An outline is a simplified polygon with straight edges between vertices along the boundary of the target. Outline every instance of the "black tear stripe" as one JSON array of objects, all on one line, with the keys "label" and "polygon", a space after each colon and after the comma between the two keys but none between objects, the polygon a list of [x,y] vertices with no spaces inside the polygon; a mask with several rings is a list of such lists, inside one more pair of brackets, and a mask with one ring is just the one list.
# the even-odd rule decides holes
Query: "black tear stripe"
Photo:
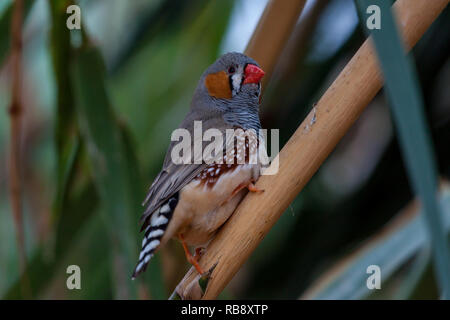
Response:
[{"label": "black tear stripe", "polygon": [[139,259],[132,276],[132,280],[141,273],[145,271],[151,258],[153,257],[155,250],[159,247],[161,239],[163,236],[172,217],[174,211],[178,203],[179,198],[179,194],[177,191],[170,199],[165,202],[146,219],[143,224],[141,230],[145,232],[140,253]]},{"label": "black tear stripe", "polygon": [[232,78],[233,74],[230,74],[229,76],[228,74],[229,86],[232,93],[235,92],[235,88],[234,87]]}]

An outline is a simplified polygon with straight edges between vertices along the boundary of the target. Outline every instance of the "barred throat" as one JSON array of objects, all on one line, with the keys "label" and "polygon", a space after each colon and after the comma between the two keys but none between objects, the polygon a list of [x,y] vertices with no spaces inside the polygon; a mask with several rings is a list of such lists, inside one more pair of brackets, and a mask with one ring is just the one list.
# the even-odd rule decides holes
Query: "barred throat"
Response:
[{"label": "barred throat", "polygon": [[132,276],[133,280],[136,276],[145,271],[151,258],[153,257],[154,253],[158,248],[161,242],[163,236],[171,219],[176,206],[177,206],[179,198],[179,193],[177,192],[150,216],[143,223],[141,230],[145,232],[142,242],[142,247],[140,253],[139,260]]}]

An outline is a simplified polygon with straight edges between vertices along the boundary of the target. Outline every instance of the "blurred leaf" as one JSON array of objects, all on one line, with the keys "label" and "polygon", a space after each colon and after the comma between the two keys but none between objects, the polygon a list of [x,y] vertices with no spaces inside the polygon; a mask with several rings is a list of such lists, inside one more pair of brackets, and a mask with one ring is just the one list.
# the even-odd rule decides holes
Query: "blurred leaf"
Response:
[{"label": "blurred leaf", "polygon": [[136,288],[124,273],[132,271],[133,266],[131,261],[136,258],[137,250],[135,243],[136,239],[131,230],[130,219],[134,214],[126,195],[127,191],[126,174],[124,158],[124,151],[114,116],[110,107],[107,95],[103,83],[104,68],[102,60],[98,52],[92,48],[83,48],[78,52],[73,67],[73,80],[75,88],[81,131],[85,138],[92,174],[102,202],[103,212],[105,212],[104,221],[108,227],[109,236],[111,241],[111,249],[119,259],[114,258],[116,271],[115,278],[116,294],[123,293],[119,298],[137,298]]},{"label": "blurred leaf", "polygon": [[[89,219],[97,206],[98,201],[97,194],[92,183],[84,188],[82,192],[67,203],[65,215],[66,219],[60,220],[63,224],[58,227],[60,231],[59,236],[56,240],[59,250],[56,249],[55,256],[48,256],[46,248],[49,244],[36,250],[28,264],[28,275],[30,282],[31,290],[31,294],[34,299],[38,298],[45,288],[49,285],[64,257],[71,249],[73,244],[73,240],[78,234],[78,233]],[[6,299],[21,299],[20,280],[18,280],[11,287],[3,298]]]},{"label": "blurred leaf", "polygon": [[[128,183],[130,186],[130,193],[132,197],[132,203],[136,205],[135,212],[139,214],[134,221],[138,221],[142,207],[139,205],[144,197],[143,193],[146,189],[142,183],[141,174],[137,165],[138,162],[134,151],[136,147],[132,141],[131,136],[126,127],[122,125],[120,128],[121,135],[124,147],[124,151],[127,173]],[[167,291],[163,281],[161,261],[159,255],[156,255],[152,260],[146,271],[142,276],[145,282],[151,285],[149,289],[152,298],[157,299],[167,299]]]},{"label": "blurred leaf", "polygon": [[[369,6],[375,4],[381,8],[381,30],[373,29],[371,32],[385,81],[385,89],[391,103],[391,108],[403,154],[403,158],[407,168],[410,181],[424,208],[424,217],[428,230],[439,284],[444,299],[450,299],[450,253],[445,231],[443,230],[436,199],[437,191],[437,173],[432,145],[428,128],[425,121],[426,117],[424,111],[420,88],[417,82],[414,66],[411,62],[410,56],[406,55],[391,12],[390,2],[381,0],[375,1],[361,0],[357,3],[362,16],[366,17],[365,9]],[[361,19],[361,24],[365,27],[365,19]]]},{"label": "blurred leaf", "polygon": [[[418,275],[416,283],[413,283],[413,286],[411,286],[410,290],[405,292],[405,296],[400,296],[400,298],[404,298],[413,300],[422,299],[437,299],[439,298],[439,289],[436,284],[436,280],[432,265],[431,253],[430,251],[429,256],[430,256],[427,262],[423,267],[423,270],[419,270],[420,274]],[[417,267],[421,267],[420,265]]]},{"label": "blurred leaf", "polygon": [[12,10],[12,5],[10,5],[3,13],[1,17],[0,18],[0,30],[2,30],[2,32],[0,32],[0,66],[2,65],[6,55],[8,53],[10,45],[10,29]]},{"label": "blurred leaf", "polygon": [[[164,154],[169,144],[171,131],[179,125],[189,108],[190,101],[200,76],[204,69],[217,58],[222,37],[226,30],[231,10],[233,5],[233,1],[211,1],[196,10],[191,8],[182,14],[183,25],[178,26],[171,34],[164,32],[155,39],[149,42],[134,54],[110,80],[112,99],[117,110],[126,123],[136,142],[137,147],[136,153],[142,163],[144,176],[156,174],[160,169]],[[151,181],[145,180],[147,186]]]},{"label": "blurred leaf", "polygon": [[[77,238],[76,244],[71,248],[70,252],[66,255],[62,264],[65,267],[58,271],[63,281],[59,278],[52,284],[53,289],[63,290],[64,298],[77,299],[113,299],[113,289],[111,281],[112,276],[111,271],[111,258],[110,251],[104,249],[109,247],[109,239],[106,237],[100,237],[97,235],[106,233],[106,227],[102,220],[101,214],[94,214]],[[77,265],[81,268],[82,281],[81,286],[82,290],[66,290],[66,285],[65,280],[67,276],[65,268],[69,265]],[[62,293],[56,293],[57,298]],[[49,290],[50,295],[53,293]],[[51,296],[48,298],[55,298]]]},{"label": "blurred leaf", "polygon": [[[345,259],[342,263],[338,263],[340,269],[328,278],[324,279],[324,283],[319,288],[306,295],[308,299],[361,299],[366,297],[371,294],[371,290],[367,289],[366,282],[369,275],[366,272],[367,267],[371,265],[376,265],[380,267],[382,281],[386,280],[400,267],[407,261],[413,257],[419,250],[427,247],[427,240],[426,229],[420,215],[416,215],[411,221],[382,238],[377,237],[377,241],[349,260]],[[447,187],[440,197],[440,204],[443,212],[442,217],[446,231],[450,233],[450,191]]]},{"label": "blurred leaf", "polygon": [[137,27],[132,31],[128,41],[117,55],[117,57],[113,63],[112,70],[113,72],[117,72],[124,63],[132,57],[140,49],[153,40],[156,36],[163,36],[180,26],[180,22],[187,12],[195,12],[199,5],[199,0],[189,0],[169,1],[165,1],[160,1],[159,7],[149,9],[137,23]]},{"label": "blurred leaf", "polygon": [[[58,239],[62,233],[65,237],[64,231],[60,230],[61,226],[65,225],[67,220],[70,221],[73,217],[67,217],[67,208],[71,205],[69,199],[70,193],[74,180],[78,163],[80,159],[81,147],[82,143],[80,138],[76,137],[75,141],[73,141],[70,152],[66,157],[64,163],[60,169],[63,172],[59,173],[60,177],[58,177],[58,188],[54,202],[53,216],[52,223],[55,227],[56,239]],[[55,249],[56,251],[60,250],[61,243],[57,241]]]},{"label": "blurred leaf", "polygon": [[54,223],[57,223],[63,209],[66,198],[70,191],[71,179],[73,178],[75,169],[75,161],[80,144],[74,111],[74,102],[69,73],[73,52],[71,45],[71,41],[70,30],[64,27],[67,17],[66,12],[66,8],[74,2],[70,0],[56,0],[49,2],[52,24],[50,31],[51,36],[51,40],[50,44],[53,61],[53,68],[55,77],[56,91],[56,115],[54,136],[56,149],[57,167],[57,185],[52,217]]},{"label": "blurred leaf", "polygon": [[77,103],[77,110],[80,121],[80,128],[86,142],[91,170],[96,185],[102,202],[104,217],[111,241],[111,249],[114,253],[115,269],[114,275],[116,298],[137,298],[137,292],[136,281],[132,282],[130,277],[138,257],[138,234],[137,218],[139,215],[136,188],[142,184],[131,178],[140,176],[132,169],[137,167],[134,156],[128,155],[132,150],[124,145],[123,137],[110,105],[104,84],[105,69],[101,56],[95,48],[86,47],[81,49],[75,59],[73,74]]},{"label": "blurred leaf", "polygon": [[[418,288],[425,277],[431,266],[431,255],[430,248],[428,247],[421,251],[415,259],[413,265],[407,273],[395,295],[395,299],[405,300],[408,299],[412,299]],[[430,296],[425,296],[421,299],[430,298]],[[434,285],[435,281],[431,281],[431,285]],[[434,298],[438,297],[437,291]]]}]

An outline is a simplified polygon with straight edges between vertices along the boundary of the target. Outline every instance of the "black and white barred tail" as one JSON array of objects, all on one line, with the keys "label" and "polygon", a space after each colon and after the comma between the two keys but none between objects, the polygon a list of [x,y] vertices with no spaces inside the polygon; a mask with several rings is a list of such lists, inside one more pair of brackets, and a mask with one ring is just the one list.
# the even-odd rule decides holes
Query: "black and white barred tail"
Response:
[{"label": "black and white barred tail", "polygon": [[143,222],[141,231],[145,231],[144,237],[142,243],[142,247],[140,252],[139,261],[133,273],[132,278],[133,279],[141,273],[145,271],[151,258],[153,257],[154,253],[160,244],[165,231],[171,219],[176,206],[178,202],[178,192],[167,201]]}]

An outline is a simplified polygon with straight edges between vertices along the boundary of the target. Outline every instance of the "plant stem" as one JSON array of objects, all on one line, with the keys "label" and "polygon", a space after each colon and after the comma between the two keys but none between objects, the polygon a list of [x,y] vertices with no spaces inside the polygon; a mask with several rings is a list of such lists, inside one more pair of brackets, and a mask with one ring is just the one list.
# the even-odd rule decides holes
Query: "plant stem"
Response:
[{"label": "plant stem", "polygon": [[[21,143],[21,131],[23,107],[21,99],[22,93],[22,32],[24,4],[23,0],[15,0],[14,5],[13,14],[11,24],[11,50],[12,82],[12,96],[9,111],[11,131],[10,152],[10,158],[9,162],[10,168],[9,184],[10,188],[10,199],[16,232],[16,238],[18,250],[20,271],[24,275],[26,271],[26,257],[23,222],[22,207],[21,157],[20,155]],[[23,293],[25,294],[26,290],[26,280],[22,284]]]}]

